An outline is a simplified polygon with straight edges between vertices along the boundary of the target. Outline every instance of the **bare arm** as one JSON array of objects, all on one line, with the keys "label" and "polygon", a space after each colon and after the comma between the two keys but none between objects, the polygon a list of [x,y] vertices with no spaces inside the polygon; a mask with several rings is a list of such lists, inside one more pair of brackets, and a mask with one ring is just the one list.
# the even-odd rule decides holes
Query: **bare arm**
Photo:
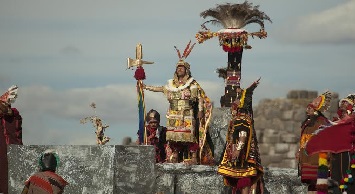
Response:
[{"label": "bare arm", "polygon": [[164,91],[164,87],[162,86],[149,86],[143,85],[143,89],[155,92],[163,92]]}]

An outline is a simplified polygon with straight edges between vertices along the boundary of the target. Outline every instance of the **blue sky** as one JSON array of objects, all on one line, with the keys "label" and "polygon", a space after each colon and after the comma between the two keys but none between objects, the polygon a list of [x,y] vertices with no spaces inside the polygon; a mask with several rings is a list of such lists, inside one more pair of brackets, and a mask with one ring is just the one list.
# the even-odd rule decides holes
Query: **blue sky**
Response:
[{"label": "blue sky", "polygon": [[[135,139],[138,125],[134,70],[126,70],[127,57],[135,58],[135,45],[140,42],[143,46],[143,59],[156,62],[145,66],[147,78],[144,82],[148,85],[164,85],[172,76],[178,58],[174,46],[183,50],[189,40],[195,41],[194,37],[200,26],[205,20],[199,16],[200,12],[226,2],[239,3],[244,1],[188,0],[173,1],[113,0],[96,1],[90,0],[68,0],[56,1],[34,0],[27,1],[13,0],[0,2],[0,91],[4,91],[13,84],[19,85],[19,97],[13,106],[19,109],[23,117],[24,144],[95,144],[94,128],[89,123],[82,125],[79,120],[94,113],[89,104],[94,101],[97,105],[97,114],[110,126],[105,133],[112,138],[110,144],[120,144],[123,137],[129,136]],[[252,0],[253,5],[260,5],[259,9],[269,15],[273,23],[265,22],[265,28],[268,33],[268,39],[249,39],[249,44],[254,48],[244,51],[242,65],[242,87],[247,87],[260,76],[261,82],[254,95],[255,103],[264,98],[284,98],[289,90],[296,89],[316,90],[321,93],[327,89],[338,93],[342,97],[354,92],[353,81],[355,66],[354,62],[355,38],[355,0],[300,0],[296,1],[274,0]],[[227,54],[219,47],[217,38],[196,45],[187,60],[191,65],[192,74],[205,90],[208,96],[219,106],[219,99],[224,91],[224,82],[215,72],[215,68],[227,66]],[[156,109],[161,113],[164,126],[164,116],[168,103],[161,93],[145,92],[147,111],[152,108]],[[245,28],[249,31],[258,30],[257,26],[252,25]],[[214,30],[219,30],[218,26],[207,26]]]}]

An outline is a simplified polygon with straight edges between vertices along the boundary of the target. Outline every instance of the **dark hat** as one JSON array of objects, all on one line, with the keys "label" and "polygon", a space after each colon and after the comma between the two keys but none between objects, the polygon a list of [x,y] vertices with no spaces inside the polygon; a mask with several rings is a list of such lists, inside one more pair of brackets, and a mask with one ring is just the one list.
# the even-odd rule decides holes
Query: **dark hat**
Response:
[{"label": "dark hat", "polygon": [[147,123],[154,122],[160,123],[160,115],[156,110],[152,109],[147,113],[146,117],[146,121]]},{"label": "dark hat", "polygon": [[42,171],[50,171],[55,172],[57,167],[59,164],[59,158],[57,154],[53,151],[49,150],[47,151],[46,151],[42,154],[41,155],[39,159],[39,164],[41,172]]}]

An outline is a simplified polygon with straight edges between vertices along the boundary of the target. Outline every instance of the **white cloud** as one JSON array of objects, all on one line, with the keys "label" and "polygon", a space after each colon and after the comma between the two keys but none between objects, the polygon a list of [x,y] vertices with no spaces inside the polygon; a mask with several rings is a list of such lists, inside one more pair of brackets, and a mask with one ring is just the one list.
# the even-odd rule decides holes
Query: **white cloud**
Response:
[{"label": "white cloud", "polygon": [[[79,118],[85,115],[92,114],[94,113],[89,106],[91,102],[95,102],[97,105],[97,113],[103,117],[112,119],[117,116],[109,114],[115,112],[116,109],[125,112],[134,112],[134,107],[132,106],[136,101],[135,85],[107,85],[109,86],[94,88],[75,88],[62,91],[53,89],[47,86],[32,86],[20,88],[19,97],[16,104],[23,109],[24,113],[29,113],[33,114],[33,109],[40,114],[52,115],[53,117],[72,118]],[[118,122],[123,120],[129,120],[134,119],[128,114],[124,114],[114,122]]]},{"label": "white cloud", "polygon": [[277,34],[283,41],[297,43],[327,43],[331,44],[348,43],[355,43],[355,1],[351,0],[343,4],[341,4],[333,8],[316,13],[300,17],[297,21],[290,21],[278,30]]}]

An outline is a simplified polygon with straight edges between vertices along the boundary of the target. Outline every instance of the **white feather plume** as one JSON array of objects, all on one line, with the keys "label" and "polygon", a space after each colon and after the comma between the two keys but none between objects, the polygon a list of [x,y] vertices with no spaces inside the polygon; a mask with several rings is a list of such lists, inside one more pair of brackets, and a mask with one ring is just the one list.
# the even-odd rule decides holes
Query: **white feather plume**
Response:
[{"label": "white feather plume", "polygon": [[9,94],[7,100],[8,103],[14,103],[16,100],[18,95],[17,94],[18,90],[18,86],[16,85],[11,86],[8,90]]},{"label": "white feather plume", "polygon": [[18,87],[17,85],[14,85],[10,87],[0,98],[1,101],[11,104],[12,103],[14,103],[17,97]]}]

